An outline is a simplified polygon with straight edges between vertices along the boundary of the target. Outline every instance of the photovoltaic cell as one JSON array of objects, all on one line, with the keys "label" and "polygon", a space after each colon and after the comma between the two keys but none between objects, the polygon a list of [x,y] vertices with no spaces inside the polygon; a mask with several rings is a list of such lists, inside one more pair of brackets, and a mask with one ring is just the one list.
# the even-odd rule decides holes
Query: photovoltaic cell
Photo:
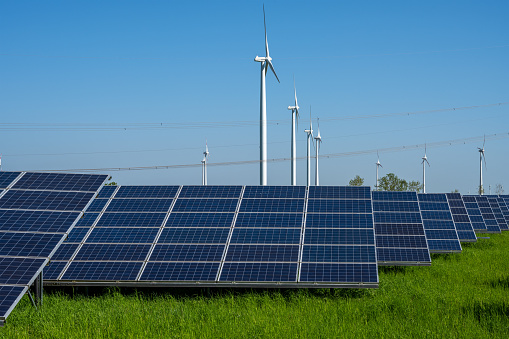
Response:
[{"label": "photovoltaic cell", "polygon": [[167,213],[104,213],[96,225],[96,227],[140,227],[138,228],[147,227],[161,227],[165,217]]},{"label": "photovoltaic cell", "polygon": [[8,190],[2,198],[0,198],[0,209],[25,209],[48,210],[75,211],[79,211],[83,210],[93,196],[93,193],[71,192],[36,191]]},{"label": "photovoltaic cell", "polygon": [[45,173],[25,173],[21,179],[13,186],[14,189],[33,190],[43,190],[66,191],[83,191],[94,192],[98,190],[101,185],[105,180],[105,175],[77,174]]},{"label": "photovoltaic cell", "polygon": [[241,245],[231,244],[229,247],[226,258],[226,262],[297,262],[299,254],[299,245]]},{"label": "photovoltaic cell", "polygon": [[418,209],[418,200],[416,192],[404,192],[372,191],[373,201],[373,216],[375,225],[377,257],[379,265],[431,265],[431,260],[429,250],[424,231],[424,227],[420,212],[415,212],[415,205]]},{"label": "photovoltaic cell", "polygon": [[25,258],[5,258],[0,257],[0,283],[5,285],[9,284],[16,285],[28,285],[33,278],[47,261],[47,259]]},{"label": "photovoltaic cell", "polygon": [[301,230],[293,228],[239,228],[235,228],[231,238],[230,243],[235,244],[299,244]]},{"label": "photovoltaic cell", "polygon": [[343,200],[335,199],[308,199],[308,213],[371,213],[371,201],[366,199],[359,200],[341,199]]},{"label": "photovoltaic cell", "polygon": [[475,232],[486,232],[486,226],[481,214],[479,207],[474,196],[461,196],[464,203],[473,228]]},{"label": "photovoltaic cell", "polygon": [[109,185],[105,186],[103,186],[101,190],[98,194],[96,198],[106,198],[106,199],[111,197],[116,189],[117,189],[117,186]]},{"label": "photovoltaic cell", "polygon": [[234,213],[215,213],[172,213],[170,214],[165,226],[169,228],[174,227],[224,227],[229,228],[233,222]]},{"label": "photovoltaic cell", "polygon": [[447,193],[446,196],[451,207],[451,212],[455,226],[460,242],[474,242],[478,240],[476,236],[469,217],[467,210],[463,201],[459,193]]},{"label": "photovoltaic cell", "polygon": [[91,260],[104,261],[110,260],[113,261],[144,261],[152,245],[123,244],[91,244],[85,243],[77,254],[74,260],[93,261]]},{"label": "photovoltaic cell", "polygon": [[10,312],[15,305],[17,299],[21,297],[26,291],[28,288],[28,286],[11,286],[7,285],[1,286],[0,284],[0,321],[5,321]]},{"label": "photovoltaic cell", "polygon": [[104,208],[108,201],[108,199],[95,199],[90,205],[87,209],[87,212],[101,212]]},{"label": "photovoltaic cell", "polygon": [[272,212],[285,213],[292,212],[297,213],[301,212],[302,214],[305,200],[303,199],[243,199],[240,208],[240,212]]},{"label": "photovoltaic cell", "polygon": [[225,245],[174,245],[159,244],[155,246],[149,261],[217,261],[217,262],[221,261],[222,254],[224,250]]},{"label": "photovoltaic cell", "polygon": [[90,229],[91,228],[74,228],[66,240],[66,242],[76,242],[78,243],[82,241],[87,233]]},{"label": "photovoltaic cell", "polygon": [[359,263],[359,262],[363,263],[376,262],[375,246],[329,246],[305,245],[303,248],[303,256],[302,261],[307,262],[315,262],[319,263],[332,262],[336,262],[340,260],[343,262]]},{"label": "photovoltaic cell", "polygon": [[116,193],[115,198],[174,198],[178,190],[179,186],[121,186],[118,192]]},{"label": "photovoltaic cell", "polygon": [[235,212],[236,207],[239,199],[184,199],[178,198],[172,211],[179,212]]},{"label": "photovoltaic cell", "polygon": [[200,228],[194,227],[192,228],[164,228],[158,240],[159,244],[165,243],[172,244],[226,244],[230,228]]},{"label": "photovoltaic cell", "polygon": [[312,199],[371,199],[371,193],[369,187],[363,187],[341,186],[309,186],[309,198]]},{"label": "photovoltaic cell", "polygon": [[302,282],[333,282],[354,283],[360,281],[368,283],[378,283],[377,265],[375,263],[371,264],[358,264],[324,263],[303,263],[301,267],[300,280]]},{"label": "photovoltaic cell", "polygon": [[63,236],[62,234],[52,234],[30,233],[10,233],[0,232],[0,256],[11,256],[34,257],[48,257],[54,250],[57,245],[61,240]]},{"label": "photovoltaic cell", "polygon": [[158,232],[159,228],[136,228],[128,227],[116,228],[112,227],[108,228],[101,228],[95,227],[92,231],[87,239],[86,243],[135,243],[139,244],[148,243],[153,243]]},{"label": "photovoltaic cell", "polygon": [[304,186],[246,186],[243,198],[249,198],[272,199],[276,199],[297,198],[304,199],[306,187]]},{"label": "photovoltaic cell", "polygon": [[296,280],[297,269],[298,263],[250,263],[246,262],[240,263],[230,262],[226,262],[223,267],[219,281],[248,282],[295,282]]},{"label": "photovoltaic cell", "polygon": [[368,228],[373,229],[373,218],[371,213],[359,214],[349,214],[345,213],[341,214],[317,214],[309,213],[306,218],[306,229],[313,228]]},{"label": "photovoltaic cell", "polygon": [[44,274],[43,278],[46,280],[56,280],[60,275],[67,264],[67,261],[54,261],[52,260],[48,266],[44,268]]},{"label": "photovoltaic cell", "polygon": [[95,213],[85,212],[82,217],[79,219],[74,228],[78,228],[83,227],[89,228],[92,227],[92,226],[98,217],[99,215],[99,213]]},{"label": "photovoltaic cell", "polygon": [[30,232],[56,232],[65,233],[74,222],[79,215],[79,212],[57,212],[35,211],[0,210],[0,230],[3,231]]},{"label": "photovoltaic cell", "polygon": [[501,231],[492,209],[488,200],[487,196],[474,196],[481,212],[482,217],[486,226],[486,233],[500,233]]},{"label": "photovoltaic cell", "polygon": [[57,250],[55,254],[53,255],[52,260],[70,260],[72,256],[75,252],[79,245],[78,243],[71,244],[69,243],[63,243]]},{"label": "photovoltaic cell", "polygon": [[142,266],[142,263],[132,262],[78,262],[74,261],[70,265],[61,279],[68,280],[91,280],[114,281],[122,280],[125,281],[131,281],[135,280]]},{"label": "photovoltaic cell", "polygon": [[148,262],[140,279],[142,281],[215,281],[220,265],[220,263],[202,262]]},{"label": "photovoltaic cell", "polygon": [[509,230],[509,228],[501,208],[498,202],[498,196],[487,196],[488,200],[489,203],[499,227],[501,231],[504,230]]},{"label": "photovoltaic cell", "polygon": [[239,213],[235,225],[236,228],[244,228],[246,227],[251,228],[255,227],[278,228],[302,228],[302,221],[303,217],[302,214],[290,213]]},{"label": "photovoltaic cell", "polygon": [[304,244],[322,244],[359,245],[373,245],[374,243],[373,229],[332,229],[334,228],[322,229],[310,229],[306,229],[304,240]]},{"label": "photovoltaic cell", "polygon": [[169,209],[174,199],[118,199],[114,198],[116,199],[112,199],[107,209],[108,212],[167,212]]},{"label": "photovoltaic cell", "polygon": [[208,186],[184,186],[181,191],[179,195],[180,198],[239,198],[243,186]]},{"label": "photovoltaic cell", "polygon": [[0,189],[3,189],[8,187],[21,173],[22,172],[9,172],[1,171],[0,174]]}]

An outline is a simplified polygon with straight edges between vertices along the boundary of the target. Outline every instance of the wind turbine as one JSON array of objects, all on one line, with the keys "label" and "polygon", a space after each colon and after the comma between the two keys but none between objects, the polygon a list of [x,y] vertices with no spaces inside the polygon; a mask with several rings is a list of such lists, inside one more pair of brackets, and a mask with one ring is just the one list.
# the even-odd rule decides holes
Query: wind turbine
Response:
[{"label": "wind turbine", "polygon": [[484,162],[486,169],[485,151],[484,147],[485,143],[485,136],[484,138],[483,147],[481,148],[478,147],[478,149],[480,156],[480,178],[479,191],[479,195],[483,195],[483,184],[482,169],[482,165],[483,159],[484,157]]},{"label": "wind turbine", "polygon": [[206,143],[206,150],[203,152],[204,156],[201,162],[202,162],[202,185],[207,185],[207,162],[209,154],[207,142]]},{"label": "wind turbine", "polygon": [[261,63],[261,78],[260,101],[260,185],[267,185],[267,129],[266,106],[266,94],[265,77],[269,66],[279,83],[278,78],[271,61],[272,59],[269,54],[269,50],[267,38],[264,7],[263,5],[265,37],[265,48],[266,56],[262,57],[256,56],[254,60]]},{"label": "wind turbine", "polygon": [[319,168],[318,164],[319,158],[319,151],[320,145],[322,141],[319,128],[319,119],[317,119],[318,127],[318,133],[316,137],[313,138],[316,140],[315,146],[316,148],[316,159],[315,178],[315,186],[319,186]]},{"label": "wind turbine", "polygon": [[291,143],[291,185],[296,185],[296,128],[296,121],[299,115],[299,107],[297,101],[296,89],[295,84],[295,78],[294,81],[294,86],[295,102],[294,106],[288,106],[288,110],[292,110],[292,120]]},{"label": "wind turbine", "polygon": [[379,188],[379,181],[378,177],[379,177],[378,173],[379,171],[379,167],[380,167],[384,168],[383,167],[380,162],[379,159],[378,150],[377,153],[377,157],[378,159],[376,165],[376,183],[375,188],[378,192]]},{"label": "wind turbine", "polygon": [[311,163],[310,159],[311,155],[310,145],[313,134],[311,116],[311,106],[310,109],[310,126],[308,130],[304,130],[307,134],[307,186],[310,186],[311,174]]},{"label": "wind turbine", "polygon": [[426,143],[425,145],[425,154],[422,158],[423,172],[423,193],[426,193],[425,184],[425,164],[427,163],[429,167],[430,165],[427,159],[426,152]]}]

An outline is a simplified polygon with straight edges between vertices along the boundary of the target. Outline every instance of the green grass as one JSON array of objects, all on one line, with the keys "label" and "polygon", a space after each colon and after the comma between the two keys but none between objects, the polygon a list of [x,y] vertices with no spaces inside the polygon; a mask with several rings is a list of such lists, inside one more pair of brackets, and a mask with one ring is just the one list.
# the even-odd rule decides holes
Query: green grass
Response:
[{"label": "green grass", "polygon": [[36,311],[25,296],[7,320],[6,326],[0,329],[0,338],[99,338],[103,337],[124,338],[128,337],[189,338],[289,338],[374,337],[487,338],[509,338],[509,233],[500,235],[490,235],[491,239],[464,245],[462,254],[432,255],[432,267],[380,267],[380,288],[376,290],[341,289],[267,290],[189,289],[181,290],[121,290],[113,288],[91,291],[95,295],[87,296],[84,289],[46,290],[43,309]]}]

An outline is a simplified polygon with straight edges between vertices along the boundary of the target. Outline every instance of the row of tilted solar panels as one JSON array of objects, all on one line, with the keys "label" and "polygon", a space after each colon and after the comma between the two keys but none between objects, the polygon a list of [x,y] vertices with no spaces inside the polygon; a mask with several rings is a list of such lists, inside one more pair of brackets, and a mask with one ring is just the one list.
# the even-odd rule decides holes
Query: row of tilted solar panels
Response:
[{"label": "row of tilted solar panels", "polygon": [[417,194],[413,192],[371,192],[369,187],[310,186],[102,186],[107,176],[94,175],[0,172],[0,321],[5,318],[43,269],[45,285],[130,285],[155,284],[166,285],[312,287],[378,287],[377,265],[431,265],[430,252],[461,252],[461,242],[477,241],[476,232],[498,232],[508,229],[509,213],[507,196],[462,196],[458,194]]}]

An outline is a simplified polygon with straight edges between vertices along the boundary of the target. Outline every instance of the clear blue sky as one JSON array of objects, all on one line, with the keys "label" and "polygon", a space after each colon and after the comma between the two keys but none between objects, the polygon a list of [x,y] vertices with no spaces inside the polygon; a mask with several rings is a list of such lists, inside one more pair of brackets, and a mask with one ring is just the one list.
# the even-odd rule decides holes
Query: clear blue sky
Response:
[{"label": "clear blue sky", "polygon": [[[259,64],[252,59],[264,53],[262,1],[82,1],[3,1],[0,6],[0,150],[3,170],[38,170],[153,166],[200,164],[206,138],[210,148],[210,164],[259,159]],[[299,157],[306,157],[306,135],[310,105],[314,119],[320,116],[322,141],[321,154],[361,153],[320,159],[322,185],[346,185],[357,173],[366,179],[366,185],[374,185],[376,153],[362,151],[380,149],[381,175],[393,172],[407,180],[421,180],[423,148],[387,152],[383,149],[498,134],[486,141],[487,170],[484,177],[486,188],[501,182],[509,193],[509,105],[459,110],[446,109],[509,102],[509,1],[265,1],[269,49],[281,83],[268,73],[267,79],[268,145],[268,159],[290,157],[290,113],[286,106],[293,104],[293,78],[295,74],[301,115],[297,143]],[[427,153],[431,166],[427,171],[427,192],[448,192],[456,188],[465,194],[475,192],[479,175],[479,141],[429,147]],[[178,169],[108,172],[119,184],[201,184],[201,166]],[[209,167],[209,184],[259,184],[258,164]],[[274,185],[290,184],[290,161],[269,163],[268,182]],[[298,184],[305,184],[305,160],[298,160]],[[439,110],[434,113],[398,115],[387,114]],[[372,115],[386,115],[378,118],[358,118]]]}]

